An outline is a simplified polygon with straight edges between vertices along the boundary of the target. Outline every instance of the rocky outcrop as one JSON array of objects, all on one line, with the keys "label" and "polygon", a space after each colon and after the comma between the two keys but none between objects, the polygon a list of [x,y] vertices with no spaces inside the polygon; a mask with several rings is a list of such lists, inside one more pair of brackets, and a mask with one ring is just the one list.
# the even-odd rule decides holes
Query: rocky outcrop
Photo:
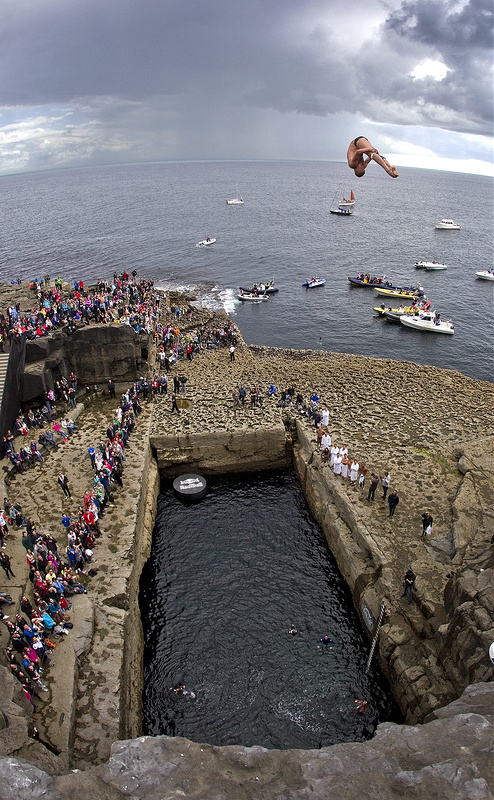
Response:
[{"label": "rocky outcrop", "polygon": [[174,477],[183,472],[201,472],[207,475],[237,472],[287,468],[291,463],[291,440],[287,435],[283,423],[275,427],[264,427],[259,430],[238,430],[233,433],[221,432],[184,434],[176,436],[161,436],[151,433],[150,444],[154,451],[161,474],[165,477]]},{"label": "rocky outcrop", "polygon": [[68,375],[72,370],[78,377],[81,385],[105,382],[111,376],[116,383],[131,384],[139,375],[147,373],[147,362],[151,338],[146,334],[138,334],[131,326],[115,324],[108,325],[95,325],[77,328],[72,335],[65,330],[38,339],[28,340],[26,344],[26,363],[23,381],[22,403],[28,404],[38,400],[63,375]]},{"label": "rocky outcrop", "polygon": [[84,796],[104,800],[121,800],[130,796],[135,800],[175,800],[185,797],[195,800],[282,800],[326,800],[330,797],[345,800],[370,797],[382,800],[401,800],[420,797],[436,800],[493,800],[492,752],[494,689],[493,683],[470,686],[461,698],[437,712],[426,724],[418,726],[402,726],[389,723],[379,725],[373,739],[364,743],[341,744],[315,751],[296,750],[278,751],[237,746],[221,747],[195,743],[182,738],[146,737],[115,743],[108,763],[98,767],[53,778],[32,765],[14,758],[0,758],[0,797],[4,800],[70,800],[74,797]]}]

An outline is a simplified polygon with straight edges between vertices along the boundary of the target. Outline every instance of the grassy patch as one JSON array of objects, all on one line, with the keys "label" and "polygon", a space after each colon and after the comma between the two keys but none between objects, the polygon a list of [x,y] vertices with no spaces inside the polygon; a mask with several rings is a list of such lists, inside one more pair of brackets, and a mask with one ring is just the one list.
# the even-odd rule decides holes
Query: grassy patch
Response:
[{"label": "grassy patch", "polygon": [[414,447],[413,452],[428,458],[435,463],[441,467],[445,472],[454,473],[457,471],[444,456],[430,451],[425,448],[420,448]]},{"label": "grassy patch", "polygon": [[109,551],[113,553],[116,553],[118,549],[117,545],[113,543],[110,543],[108,546]]}]

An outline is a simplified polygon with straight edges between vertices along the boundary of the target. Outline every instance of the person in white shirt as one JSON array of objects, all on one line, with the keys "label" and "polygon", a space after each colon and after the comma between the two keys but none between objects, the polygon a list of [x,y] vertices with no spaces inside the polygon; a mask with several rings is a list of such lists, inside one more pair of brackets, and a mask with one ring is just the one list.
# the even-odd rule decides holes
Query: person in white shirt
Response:
[{"label": "person in white shirt", "polygon": [[331,446],[331,437],[328,432],[324,432],[322,438],[321,443],[321,447],[322,451],[326,451],[325,450],[330,448]]}]

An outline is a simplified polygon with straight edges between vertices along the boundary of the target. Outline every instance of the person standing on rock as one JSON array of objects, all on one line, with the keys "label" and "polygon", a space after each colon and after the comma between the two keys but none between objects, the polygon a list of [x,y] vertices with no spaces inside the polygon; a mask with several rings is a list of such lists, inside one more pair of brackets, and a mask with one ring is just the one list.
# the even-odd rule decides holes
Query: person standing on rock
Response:
[{"label": "person standing on rock", "polygon": [[71,497],[71,493],[68,484],[68,479],[66,475],[62,473],[59,473],[58,478],[58,482],[62,489],[66,497]]},{"label": "person standing on rock", "polygon": [[413,597],[413,590],[416,578],[416,576],[413,572],[410,567],[405,574],[404,581],[403,592],[402,597],[408,597],[408,603],[411,604]]},{"label": "person standing on rock", "polygon": [[379,478],[373,473],[371,477],[371,483],[369,487],[367,499],[368,501],[370,500],[374,501],[375,497],[375,492],[379,483]]},{"label": "person standing on rock", "polygon": [[362,489],[364,488],[366,475],[368,470],[367,469],[365,465],[366,464],[362,464],[359,469],[360,473],[359,480],[359,488]]},{"label": "person standing on rock", "polygon": [[383,500],[386,500],[386,498],[390,483],[390,475],[388,471],[386,471],[386,473],[384,477],[382,477],[381,481],[383,489]]},{"label": "person standing on rock", "polygon": [[115,399],[116,395],[116,391],[114,381],[110,378],[109,377],[108,384],[108,388],[109,394],[111,399]]},{"label": "person standing on rock", "polygon": [[430,528],[430,532],[432,532],[433,517],[430,512],[431,511],[427,511],[422,514],[422,537],[426,537],[428,529]]},{"label": "person standing on rock", "polygon": [[353,459],[350,465],[350,475],[351,485],[355,485],[357,481],[359,468],[359,465],[356,459]]},{"label": "person standing on rock", "polygon": [[341,475],[342,458],[339,452],[338,452],[335,457],[333,461],[333,469],[334,475]]},{"label": "person standing on rock", "polygon": [[15,576],[11,568],[11,564],[9,556],[5,552],[0,552],[0,565],[4,570],[7,577],[10,581],[10,575],[15,578]]},{"label": "person standing on rock", "polygon": [[396,490],[393,490],[391,494],[390,494],[388,498],[389,512],[389,517],[393,517],[397,506],[399,502],[399,497]]},{"label": "person standing on rock", "polygon": [[235,346],[232,344],[229,349],[230,355],[230,362],[236,361],[235,360]]},{"label": "person standing on rock", "polygon": [[173,392],[171,396],[172,403],[171,412],[172,414],[175,410],[179,415],[180,411],[178,407],[177,400],[175,392]]}]

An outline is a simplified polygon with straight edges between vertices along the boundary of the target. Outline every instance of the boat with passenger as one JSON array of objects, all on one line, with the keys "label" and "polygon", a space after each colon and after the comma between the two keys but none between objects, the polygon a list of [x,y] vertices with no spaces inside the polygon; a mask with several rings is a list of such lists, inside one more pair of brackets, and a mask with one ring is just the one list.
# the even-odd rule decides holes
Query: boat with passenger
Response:
[{"label": "boat with passenger", "polygon": [[262,293],[255,293],[243,292],[241,289],[238,295],[237,294],[237,299],[243,302],[257,302],[264,301],[269,299],[269,295]]},{"label": "boat with passenger", "polygon": [[460,225],[449,218],[444,218],[435,224],[435,228],[438,230],[460,230]]},{"label": "boat with passenger", "polygon": [[324,285],[326,281],[326,279],[317,277],[313,277],[312,279],[307,279],[304,283],[303,281],[302,286],[308,289],[308,288],[312,288],[319,287]]},{"label": "boat with passenger", "polygon": [[273,294],[278,292],[280,290],[274,286],[274,280],[272,281],[255,283],[250,287],[239,286],[240,291],[246,293],[250,293],[261,292],[267,294]]},{"label": "boat with passenger", "polygon": [[212,238],[208,236],[203,240],[199,241],[196,245],[196,247],[202,247],[209,246],[215,243],[216,242],[216,238]]},{"label": "boat with passenger", "polygon": [[342,206],[338,206],[338,207],[330,209],[330,213],[334,215],[346,217],[352,216],[353,212],[353,208],[347,208]]},{"label": "boat with passenger", "polygon": [[494,270],[485,270],[481,271],[475,272],[476,277],[480,279],[492,281],[494,281]]},{"label": "boat with passenger", "polygon": [[443,270],[447,269],[447,265],[434,261],[419,261],[415,263],[415,268],[422,268],[428,270]]},{"label": "boat with passenger", "polygon": [[385,275],[379,276],[371,276],[370,273],[362,273],[354,277],[348,277],[348,280],[352,286],[367,288],[374,288],[379,286],[383,286],[391,289],[395,288],[391,282],[387,280]]},{"label": "boat with passenger", "polygon": [[450,335],[454,334],[454,327],[451,320],[446,321],[442,321],[439,313],[430,311],[416,316],[401,315],[400,319],[400,323],[416,330],[437,333],[449,334]]},{"label": "boat with passenger", "polygon": [[407,306],[401,305],[397,308],[392,308],[391,306],[387,306],[383,303],[379,306],[373,309],[378,316],[382,316],[384,317],[387,312],[401,315],[404,314],[416,314],[429,311],[431,304],[429,300],[422,300],[413,301],[412,304]]},{"label": "boat with passenger", "polygon": [[410,299],[416,297],[422,297],[424,293],[423,287],[418,285],[414,287],[407,288],[403,287],[398,287],[394,289],[390,289],[382,287],[374,287],[374,291],[381,296],[389,297]]}]

